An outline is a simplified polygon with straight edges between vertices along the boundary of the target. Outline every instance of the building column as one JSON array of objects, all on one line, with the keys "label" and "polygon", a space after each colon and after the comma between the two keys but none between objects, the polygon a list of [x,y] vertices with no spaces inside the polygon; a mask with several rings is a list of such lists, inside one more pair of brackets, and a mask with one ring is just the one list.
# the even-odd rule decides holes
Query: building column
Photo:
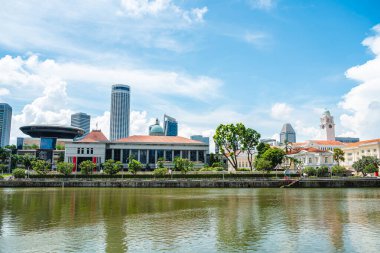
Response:
[{"label": "building column", "polygon": [[140,149],[138,149],[138,155],[137,159],[140,163]]},{"label": "building column", "polygon": [[196,160],[198,163],[199,159],[199,151],[197,149],[196,154]]},{"label": "building column", "polygon": [[114,160],[114,149],[111,149],[111,159]]}]

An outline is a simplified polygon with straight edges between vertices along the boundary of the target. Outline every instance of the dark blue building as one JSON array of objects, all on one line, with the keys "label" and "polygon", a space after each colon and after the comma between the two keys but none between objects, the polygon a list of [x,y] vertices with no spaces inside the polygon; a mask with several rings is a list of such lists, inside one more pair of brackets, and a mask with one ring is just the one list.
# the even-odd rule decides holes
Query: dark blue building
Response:
[{"label": "dark blue building", "polygon": [[173,118],[169,116],[165,115],[164,116],[164,132],[165,136],[178,136],[178,122]]}]

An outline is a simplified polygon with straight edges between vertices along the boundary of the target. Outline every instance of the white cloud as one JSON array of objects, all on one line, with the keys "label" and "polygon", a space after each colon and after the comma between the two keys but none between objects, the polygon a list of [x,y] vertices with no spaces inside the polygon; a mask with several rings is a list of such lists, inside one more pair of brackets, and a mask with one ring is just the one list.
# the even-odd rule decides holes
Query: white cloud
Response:
[{"label": "white cloud", "polygon": [[250,0],[248,1],[250,5],[253,9],[268,10],[272,9],[276,4],[275,0]]},{"label": "white cloud", "polygon": [[250,32],[246,32],[243,37],[244,41],[255,46],[255,47],[262,48],[267,45],[268,45],[269,41],[268,40],[268,35],[264,33],[260,32],[254,32],[256,33]]},{"label": "white cloud", "polygon": [[10,91],[8,89],[4,88],[0,88],[0,96],[3,96],[11,94],[10,93]]},{"label": "white cloud", "polygon": [[353,133],[363,139],[370,138],[379,138],[378,126],[380,125],[380,65],[380,25],[373,27],[374,35],[365,39],[362,44],[369,48],[374,55],[374,59],[370,60],[363,64],[350,68],[346,73],[346,77],[360,82],[359,85],[351,89],[348,93],[344,95],[343,99],[339,104],[342,109],[346,110],[346,113],[342,114],[340,118],[342,124],[347,130],[347,132]]},{"label": "white cloud", "polygon": [[189,10],[185,10],[175,4],[170,0],[121,0],[121,5],[123,10],[120,14],[124,13],[126,15],[130,17],[139,19],[144,18],[148,16],[158,17],[158,16],[175,19],[181,19],[189,23],[200,22],[204,22],[204,15],[207,13],[208,9],[207,7],[198,8],[194,8]]},{"label": "white cloud", "polygon": [[293,108],[287,104],[285,103],[276,103],[272,106],[271,110],[271,114],[272,118],[279,120],[285,120],[290,118],[293,111]]},{"label": "white cloud", "polygon": [[297,141],[299,142],[300,140],[299,136],[304,136],[309,137],[306,139],[317,140],[322,140],[323,138],[322,132],[321,131],[318,127],[312,126],[306,124],[302,121],[301,120],[297,120],[295,123],[295,126],[294,126],[297,137]]}]

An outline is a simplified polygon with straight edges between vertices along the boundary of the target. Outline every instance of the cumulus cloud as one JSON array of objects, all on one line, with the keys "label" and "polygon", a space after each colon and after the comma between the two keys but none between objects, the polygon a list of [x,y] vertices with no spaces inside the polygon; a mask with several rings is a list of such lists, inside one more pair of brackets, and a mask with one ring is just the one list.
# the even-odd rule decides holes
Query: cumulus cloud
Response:
[{"label": "cumulus cloud", "polygon": [[288,119],[293,111],[293,108],[287,104],[285,103],[276,103],[272,106],[271,110],[271,114],[272,118],[279,120],[284,120]]},{"label": "cumulus cloud", "polygon": [[165,16],[176,17],[186,21],[189,23],[198,22],[203,22],[204,16],[208,11],[207,7],[198,8],[194,8],[189,10],[185,10],[175,4],[170,0],[121,0],[121,5],[123,10],[120,14],[124,14],[130,17],[135,18],[142,18],[148,16],[155,16],[153,17],[161,16]]},{"label": "cumulus cloud", "polygon": [[248,1],[250,5],[253,9],[268,10],[272,9],[275,5],[276,5],[275,0],[250,0]]},{"label": "cumulus cloud", "polygon": [[0,88],[0,96],[3,96],[11,94],[10,93],[10,91],[8,89],[4,88]]},{"label": "cumulus cloud", "polygon": [[353,133],[362,138],[379,138],[378,126],[380,125],[380,65],[380,25],[373,27],[374,35],[365,39],[362,44],[367,47],[374,54],[374,58],[361,65],[355,66],[347,70],[346,75],[347,78],[360,82],[360,84],[351,89],[348,93],[344,95],[343,99],[339,104],[345,111],[340,118],[342,124],[347,130],[347,132]]}]

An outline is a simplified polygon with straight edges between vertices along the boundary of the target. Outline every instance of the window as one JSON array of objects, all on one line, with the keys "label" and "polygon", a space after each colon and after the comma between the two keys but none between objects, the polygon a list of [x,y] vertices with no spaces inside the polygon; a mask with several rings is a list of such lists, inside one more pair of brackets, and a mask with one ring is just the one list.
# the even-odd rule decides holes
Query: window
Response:
[{"label": "window", "polygon": [[112,149],[106,149],[106,155],[105,159],[107,160],[112,159]]},{"label": "window", "polygon": [[155,150],[149,150],[149,162],[150,164],[154,164],[156,162],[155,159]]},{"label": "window", "polygon": [[146,164],[147,162],[147,150],[140,150],[140,161],[142,164]]},{"label": "window", "polygon": [[94,149],[92,147],[90,150],[91,155],[92,154],[94,154]]},{"label": "window", "polygon": [[328,157],[325,157],[325,163],[328,163]]},{"label": "window", "polygon": [[166,150],[165,153],[165,160],[168,161],[172,161],[172,150]]},{"label": "window", "polygon": [[86,153],[89,154],[90,153],[90,149],[88,148],[86,148]]},{"label": "window", "polygon": [[183,150],[182,153],[182,158],[187,159],[189,158],[189,152],[187,150]]},{"label": "window", "polygon": [[373,152],[377,152],[377,149],[373,149]]},{"label": "window", "polygon": [[309,158],[308,163],[311,164],[312,162],[312,158]]},{"label": "window", "polygon": [[348,156],[352,156],[352,153],[348,153]]},{"label": "window", "polygon": [[81,154],[84,154],[84,148],[81,148]]},{"label": "window", "polygon": [[364,153],[364,150],[362,150],[362,153]]},{"label": "window", "polygon": [[117,161],[121,161],[121,150],[119,149],[115,149],[113,150],[114,152],[114,159],[112,160]]},{"label": "window", "polygon": [[175,159],[176,157],[180,157],[180,150],[174,150],[174,155]]},{"label": "window", "polygon": [[190,151],[190,160],[192,161],[196,161],[197,159],[196,155],[196,151],[195,150],[191,150],[193,151]]},{"label": "window", "polygon": [[80,148],[77,148],[77,154],[80,154]]},{"label": "window", "polygon": [[[205,162],[204,151],[202,150],[200,151],[198,151],[198,161]],[[248,167],[247,164],[246,167]]]},{"label": "window", "polygon": [[138,150],[134,149],[132,150],[131,151],[131,156],[134,158],[132,159],[138,160]]},{"label": "window", "polygon": [[122,152],[122,163],[126,163],[125,164],[129,162],[129,149],[123,149]]},{"label": "window", "polygon": [[165,161],[164,152],[163,150],[162,150],[157,150],[157,159],[162,158],[164,158]]}]

